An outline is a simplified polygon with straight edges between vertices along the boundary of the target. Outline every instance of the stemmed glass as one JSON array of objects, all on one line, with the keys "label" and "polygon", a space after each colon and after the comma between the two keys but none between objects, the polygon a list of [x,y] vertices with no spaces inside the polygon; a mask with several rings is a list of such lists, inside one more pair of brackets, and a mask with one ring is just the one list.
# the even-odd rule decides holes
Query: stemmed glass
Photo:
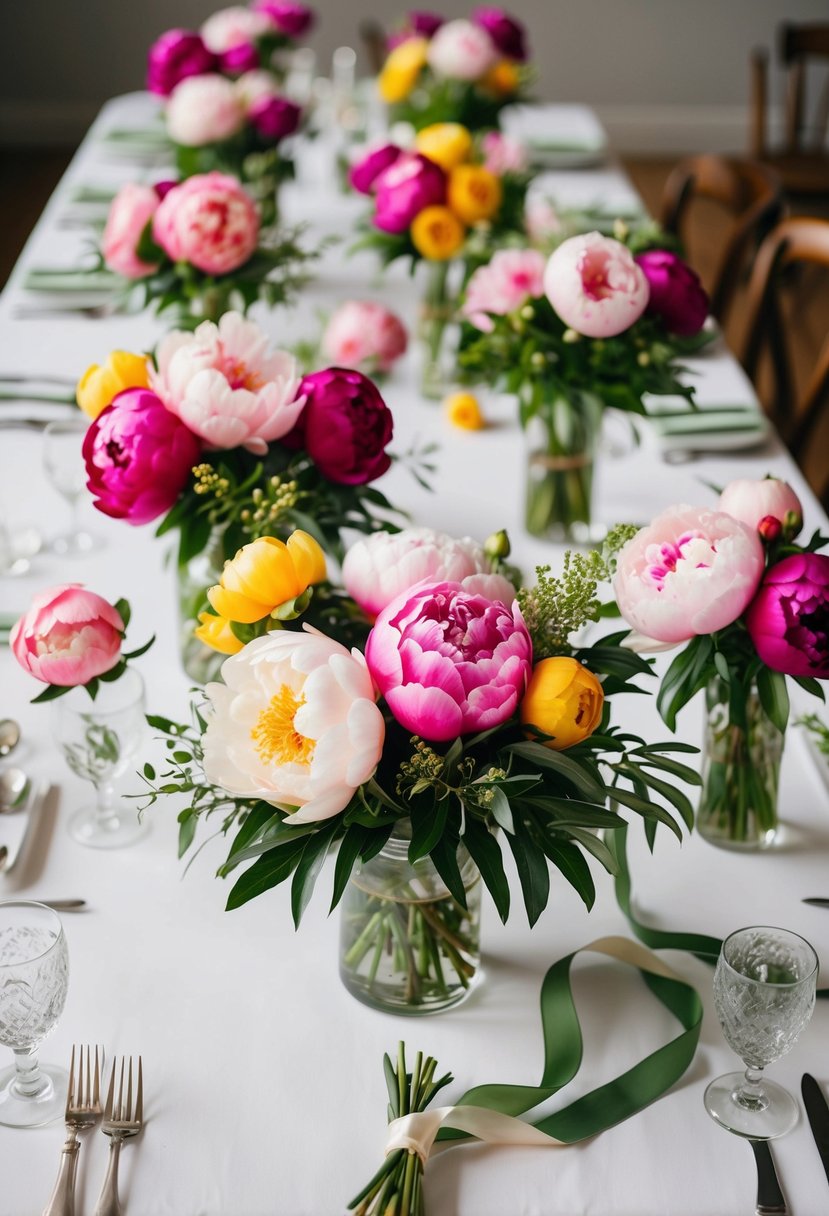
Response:
[{"label": "stemmed glass", "polygon": [[56,1066],[39,1064],[36,1052],[38,1045],[52,1030],[64,1007],[68,982],[68,959],[66,942],[59,917],[45,905],[28,901],[0,901],[0,1043],[12,1049],[15,1059],[14,1066],[0,1073],[0,1124],[21,1128],[40,1126],[63,1116],[67,1087],[67,1073]]},{"label": "stemmed glass", "polygon": [[709,1115],[730,1131],[752,1139],[767,1140],[788,1133],[798,1120],[798,1106],[787,1090],[763,1077],[762,1069],[790,1051],[811,1016],[815,1002],[818,957],[810,944],[798,935],[779,928],[760,926],[737,930],[724,941],[715,971],[713,985],[715,1006],[727,1043],[740,1055],[746,1065],[745,1073],[733,1072],[710,1082],[703,1099]]},{"label": "stemmed glass", "polygon": [[84,416],[78,416],[52,421],[45,427],[42,452],[44,468],[52,485],[70,505],[70,520],[68,530],[54,537],[49,543],[49,547],[53,552],[69,555],[80,555],[90,552],[100,543],[97,538],[79,527],[79,504],[85,488],[86,478],[85,466],[81,451],[83,440],[90,421]]},{"label": "stemmed glass", "polygon": [[119,679],[110,683],[101,682],[94,702],[81,686],[52,703],[53,733],[71,770],[78,776],[93,783],[96,793],[96,803],[77,810],[68,823],[70,835],[81,844],[98,848],[116,848],[131,845],[145,833],[147,824],[140,822],[136,809],[120,810],[116,804],[114,783],[129,767],[141,745],[145,723],[144,684],[137,671],[129,667]]}]

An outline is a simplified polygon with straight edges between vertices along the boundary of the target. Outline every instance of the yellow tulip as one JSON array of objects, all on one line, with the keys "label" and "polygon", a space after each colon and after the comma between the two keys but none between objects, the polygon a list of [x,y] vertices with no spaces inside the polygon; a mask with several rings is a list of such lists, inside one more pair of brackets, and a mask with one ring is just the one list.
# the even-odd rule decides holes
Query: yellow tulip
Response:
[{"label": "yellow tulip", "polygon": [[389,104],[395,104],[406,100],[416,84],[419,75],[427,61],[428,41],[422,37],[413,37],[406,40],[394,48],[388,55],[378,78],[378,88],[382,99]]},{"label": "yellow tulip", "polygon": [[464,227],[454,213],[444,205],[433,205],[425,208],[415,217],[410,229],[411,238],[415,247],[422,256],[430,260],[445,260],[453,256],[463,245],[466,233]]},{"label": "yellow tulip", "polygon": [[311,585],[326,579],[325,555],[315,539],[298,529],[288,539],[287,544],[273,537],[260,537],[239,550],[233,558],[225,563],[219,584],[208,591],[208,601],[217,614],[229,621],[250,624],[265,618],[281,605],[298,597]]},{"label": "yellow tulip", "polygon": [[224,654],[231,655],[238,653],[243,647],[242,641],[234,635],[228,620],[208,612],[204,612],[199,615],[200,624],[194,631],[194,636],[200,639],[207,646]]},{"label": "yellow tulip", "polygon": [[584,740],[593,733],[601,721],[604,697],[603,689],[597,677],[574,658],[562,656],[544,659],[535,665],[528,688],[520,707],[520,719],[525,726],[533,726],[553,737],[544,744],[554,750],[564,750]]},{"label": "yellow tulip", "polygon": [[146,388],[149,384],[147,361],[145,356],[123,351],[112,351],[104,365],[93,365],[88,368],[77,384],[76,397],[79,406],[93,421],[109,405],[117,394],[129,388]]},{"label": "yellow tulip", "polygon": [[416,150],[435,162],[447,172],[468,159],[472,146],[472,136],[466,127],[458,123],[448,122],[433,124],[422,129],[415,138],[415,146]]},{"label": "yellow tulip", "polygon": [[497,212],[501,205],[503,194],[500,178],[482,166],[463,163],[450,172],[447,191],[447,201],[450,208],[465,224],[470,225],[489,219]]},{"label": "yellow tulip", "polygon": [[499,97],[511,95],[517,91],[520,81],[518,70],[514,62],[508,59],[504,59],[497,62],[480,81],[480,86]]},{"label": "yellow tulip", "polygon": [[481,429],[486,425],[477,397],[470,392],[462,391],[451,394],[445,399],[444,406],[448,419],[454,426],[462,429],[473,430]]}]

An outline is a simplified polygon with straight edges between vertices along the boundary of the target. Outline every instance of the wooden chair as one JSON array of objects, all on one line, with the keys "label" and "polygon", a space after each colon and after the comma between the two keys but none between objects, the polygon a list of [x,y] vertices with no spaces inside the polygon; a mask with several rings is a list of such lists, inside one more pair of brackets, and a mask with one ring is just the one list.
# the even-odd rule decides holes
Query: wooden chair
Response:
[{"label": "wooden chair", "polygon": [[[798,398],[781,298],[783,291],[796,291],[808,283],[803,272],[809,265],[829,274],[829,221],[811,217],[794,217],[783,220],[765,239],[756,258],[748,288],[748,338],[743,359],[745,369],[756,385],[764,355],[768,356],[772,392],[765,404],[767,411],[795,457],[804,469],[825,507],[829,502],[829,322],[821,322],[822,343],[813,367]],[[829,291],[818,298],[829,314]]]},{"label": "wooden chair", "polygon": [[712,314],[722,323],[730,307],[742,274],[762,239],[774,226],[782,214],[783,204],[781,183],[772,172],[756,162],[712,155],[701,155],[682,160],[667,178],[663,194],[660,223],[669,232],[683,239],[693,201],[704,198],[714,201],[734,217],[719,254],[710,293]]},{"label": "wooden chair", "polygon": [[826,141],[829,124],[829,73],[819,91],[812,124],[806,120],[806,78],[808,61],[813,60],[813,66],[829,67],[829,24],[796,25],[785,23],[779,29],[779,57],[786,73],[784,110],[785,132],[782,146],[770,147],[768,143],[768,54],[765,49],[753,51],[751,62],[751,119],[750,152],[753,157],[771,167],[779,176],[787,193],[793,196],[809,196],[829,192],[829,148]]}]

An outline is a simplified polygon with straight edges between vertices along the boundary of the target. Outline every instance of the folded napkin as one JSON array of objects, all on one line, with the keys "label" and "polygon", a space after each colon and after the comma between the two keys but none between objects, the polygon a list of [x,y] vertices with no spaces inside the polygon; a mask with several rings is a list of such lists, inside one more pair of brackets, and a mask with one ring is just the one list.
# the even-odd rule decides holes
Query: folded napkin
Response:
[{"label": "folded napkin", "polygon": [[649,398],[647,424],[656,437],[661,450],[733,451],[755,447],[763,443],[770,434],[770,422],[755,404],[707,404],[691,410],[682,398]]}]

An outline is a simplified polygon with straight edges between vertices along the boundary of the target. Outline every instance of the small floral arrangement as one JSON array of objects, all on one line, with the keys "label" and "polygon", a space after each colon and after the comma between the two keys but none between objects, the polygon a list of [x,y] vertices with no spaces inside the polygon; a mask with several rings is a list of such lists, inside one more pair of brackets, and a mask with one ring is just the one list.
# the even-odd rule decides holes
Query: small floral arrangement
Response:
[{"label": "small floral arrangement", "polygon": [[681,707],[706,689],[709,713],[705,781],[698,816],[699,829],[711,839],[730,846],[756,847],[772,843],[777,823],[777,785],[780,756],[790,709],[786,681],[789,676],[808,692],[825,699],[820,681],[829,680],[829,556],[816,552],[829,542],[817,532],[804,547],[793,542],[802,525],[802,507],[792,488],[781,480],[770,478],[759,481],[738,480],[725,487],[715,508],[671,507],[638,532],[619,553],[614,588],[621,613],[636,632],[630,643],[640,650],[682,648],[665,673],[659,695],[659,711],[672,730]]},{"label": "small floral arrangement", "polygon": [[105,265],[126,281],[124,295],[127,302],[138,284],[142,288],[140,308],[154,302],[158,313],[175,308],[180,322],[195,325],[204,318],[215,320],[234,306],[245,310],[260,299],[272,305],[286,302],[307,277],[304,268],[313,255],[300,248],[294,233],[283,236],[262,230],[259,209],[236,177],[214,171],[177,182],[161,182],[154,186],[130,183],[121,188],[111,204],[101,243],[101,257]]},{"label": "small floral arrangement", "polygon": [[360,370],[375,376],[385,375],[406,352],[408,345],[408,333],[400,318],[393,312],[378,303],[361,300],[347,300],[338,306],[328,319],[320,343],[322,356],[336,365]]},{"label": "small floral arrangement", "polygon": [[410,11],[402,30],[390,38],[390,49],[378,79],[379,96],[391,107],[394,119],[410,122],[416,129],[436,123],[459,122],[475,131],[496,127],[502,107],[521,99],[528,80],[526,34],[522,24],[498,7],[478,7],[468,19],[446,19],[432,12]]}]

